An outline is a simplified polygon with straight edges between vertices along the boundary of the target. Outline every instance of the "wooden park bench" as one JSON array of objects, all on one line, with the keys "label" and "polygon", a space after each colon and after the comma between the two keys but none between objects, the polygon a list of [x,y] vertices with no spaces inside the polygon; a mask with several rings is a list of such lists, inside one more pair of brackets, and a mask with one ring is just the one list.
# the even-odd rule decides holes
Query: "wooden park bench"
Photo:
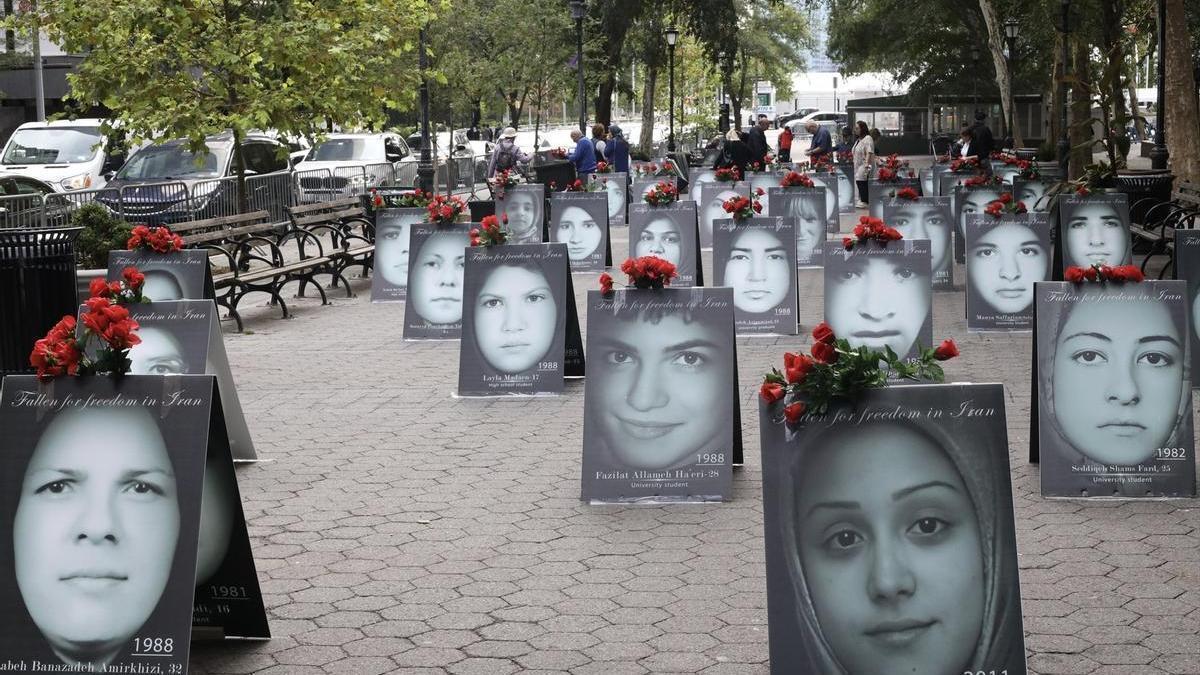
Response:
[{"label": "wooden park bench", "polygon": [[[279,304],[284,318],[291,317],[281,293],[282,287],[293,281],[300,281],[300,297],[309,282],[316,286],[324,304],[329,303],[324,290],[314,277],[323,273],[345,282],[340,272],[338,259],[319,250],[315,255],[306,255],[300,248],[294,259],[288,260],[281,245],[282,238],[294,234],[290,229],[281,234],[280,224],[271,222],[269,213],[264,210],[249,213],[177,224],[173,229],[183,237],[186,247],[209,250],[217,303],[227,309],[230,318],[235,319],[239,331],[243,330],[243,323],[237,308],[243,298],[250,293],[263,292],[271,296],[271,304]],[[302,239],[309,236],[302,232],[297,234]]]},{"label": "wooden park bench", "polygon": [[1159,254],[1167,254],[1169,260],[1162,270],[1162,274],[1172,267],[1174,262],[1174,232],[1178,229],[1190,229],[1195,227],[1200,214],[1200,186],[1187,182],[1181,182],[1172,193],[1170,201],[1155,203],[1154,197],[1145,197],[1131,205],[1131,211],[1135,212],[1144,209],[1145,214],[1141,222],[1131,223],[1131,233],[1134,239],[1148,244],[1150,248],[1143,260],[1141,267],[1144,272],[1151,258]]},{"label": "wooden park bench", "polygon": [[[339,273],[351,267],[362,266],[362,277],[366,277],[373,265],[373,256],[375,247],[374,224],[367,214],[362,201],[358,196],[324,202],[288,207],[287,212],[296,232],[309,233],[296,239],[301,250],[310,242],[322,247],[328,247],[340,264]],[[350,296],[350,290],[348,286],[346,295]],[[336,278],[332,285],[336,287]]]}]

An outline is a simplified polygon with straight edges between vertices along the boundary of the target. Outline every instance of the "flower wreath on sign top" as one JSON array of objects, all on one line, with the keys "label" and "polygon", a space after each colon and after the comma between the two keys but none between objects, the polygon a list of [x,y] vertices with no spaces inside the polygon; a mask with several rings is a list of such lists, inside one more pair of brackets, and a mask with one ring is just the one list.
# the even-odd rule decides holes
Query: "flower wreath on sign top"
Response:
[{"label": "flower wreath on sign top", "polygon": [[919,199],[919,195],[916,189],[912,187],[905,187],[896,191],[893,198],[911,201],[915,201]]},{"label": "flower wreath on sign top", "polygon": [[1100,264],[1094,264],[1087,267],[1069,266],[1064,273],[1064,280],[1073,283],[1095,282],[1100,283],[1110,282],[1117,283],[1138,283],[1144,281],[1144,274],[1137,266],[1133,265],[1112,266]]},{"label": "flower wreath on sign top", "polygon": [[764,194],[764,190],[760,187],[755,189],[751,197],[740,196],[732,197],[724,201],[722,205],[724,211],[729,214],[735,222],[741,222],[745,220],[761,213],[762,207],[759,198]]},{"label": "flower wreath on sign top", "polygon": [[886,157],[880,164],[876,179],[879,182],[887,183],[894,182],[904,178],[914,178],[915,174],[912,170],[908,168],[909,164],[907,160],[900,160],[898,154],[893,154]]},{"label": "flower wreath on sign top", "polygon": [[999,199],[993,201],[988,204],[984,211],[987,214],[997,218],[1007,214],[1023,214],[1027,213],[1027,209],[1023,201],[1016,201],[1010,193],[1002,193]]},{"label": "flower wreath on sign top", "polygon": [[953,173],[973,173],[980,170],[980,164],[977,157],[969,157],[951,160],[949,171]]},{"label": "flower wreath on sign top", "polygon": [[389,194],[385,195],[373,190],[371,192],[371,203],[374,208],[426,208],[433,195],[418,188],[411,191],[407,191],[396,195]]},{"label": "flower wreath on sign top", "polygon": [[853,229],[853,237],[843,237],[842,243],[846,251],[852,250],[856,245],[864,245],[872,241],[882,244],[903,239],[903,234],[894,228],[887,226],[882,219],[866,216],[862,216],[859,223]]},{"label": "flower wreath on sign top", "polygon": [[441,225],[454,223],[466,208],[465,202],[457,196],[448,196],[439,194],[432,197],[426,207],[428,214],[427,221]]},{"label": "flower wreath on sign top", "polygon": [[792,423],[799,422],[807,412],[823,414],[836,399],[853,400],[862,390],[886,386],[890,380],[897,378],[916,381],[939,383],[944,381],[944,372],[939,363],[960,355],[954,340],[945,340],[936,348],[921,349],[919,357],[908,361],[901,359],[887,346],[882,352],[866,347],[851,348],[847,340],[838,338],[828,323],[822,322],[812,332],[814,341],[809,354],[784,353],[784,371],[774,368],[765,375],[760,390],[760,397],[769,404],[784,401],[783,418]]},{"label": "flower wreath on sign top", "polygon": [[810,188],[816,186],[810,177],[795,171],[789,171],[781,180],[780,187],[806,187]]},{"label": "flower wreath on sign top", "polygon": [[598,161],[594,173],[600,174],[604,174],[613,173],[613,167],[608,162],[602,161]]},{"label": "flower wreath on sign top", "polygon": [[678,189],[672,181],[660,181],[644,194],[644,201],[653,206],[666,206],[678,201],[679,195]]},{"label": "flower wreath on sign top", "polygon": [[835,161],[840,164],[851,163],[853,160],[852,151],[846,150],[840,151],[835,151]]},{"label": "flower wreath on sign top", "polygon": [[498,171],[492,178],[488,179],[488,183],[492,190],[495,199],[504,199],[507,189],[520,183],[519,176],[514,174],[509,170]]},{"label": "flower wreath on sign top", "polygon": [[131,235],[127,242],[127,249],[131,251],[142,250],[160,253],[172,253],[182,251],[185,245],[180,235],[172,233],[166,226],[150,227],[143,225],[137,225],[132,230]]},{"label": "flower wreath on sign top", "polygon": [[663,160],[661,164],[650,162],[645,162],[635,166],[635,177],[668,177],[675,176],[675,164],[670,160]]},{"label": "flower wreath on sign top", "polygon": [[[627,258],[620,267],[621,271],[627,275],[628,281],[627,287],[639,289],[661,289],[670,284],[671,280],[677,276],[675,265],[667,260],[653,256],[644,256],[636,258]],[[607,273],[602,273],[599,279],[601,294],[607,296],[613,294],[614,278]]]},{"label": "flower wreath on sign top", "polygon": [[966,187],[991,186],[999,186],[1003,185],[1003,178],[995,174],[989,175],[983,174],[979,174],[965,180],[962,184]]},{"label": "flower wreath on sign top", "polygon": [[753,161],[747,164],[748,171],[774,171],[776,160],[774,155],[770,154],[766,154],[761,161]]},{"label": "flower wreath on sign top", "polygon": [[735,166],[717,168],[714,173],[714,180],[717,182],[736,182],[741,180],[741,171]]},{"label": "flower wreath on sign top", "polygon": [[509,233],[502,225],[507,225],[509,219],[505,214],[502,221],[494,215],[488,215],[483,218],[479,227],[470,229],[470,246],[489,247],[506,243]]},{"label": "flower wreath on sign top", "polygon": [[[66,315],[42,338],[36,341],[30,356],[30,364],[36,369],[38,377],[43,380],[62,375],[126,374],[130,369],[129,349],[142,341],[136,334],[139,324],[130,317],[126,304],[145,302],[142,292],[145,276],[133,266],[123,269],[121,281],[108,282],[102,278],[94,279],[89,288],[90,298],[85,302],[81,319],[84,329],[82,338],[76,338],[77,324],[74,316]],[[87,356],[88,348],[94,340],[100,345],[94,358]]]}]

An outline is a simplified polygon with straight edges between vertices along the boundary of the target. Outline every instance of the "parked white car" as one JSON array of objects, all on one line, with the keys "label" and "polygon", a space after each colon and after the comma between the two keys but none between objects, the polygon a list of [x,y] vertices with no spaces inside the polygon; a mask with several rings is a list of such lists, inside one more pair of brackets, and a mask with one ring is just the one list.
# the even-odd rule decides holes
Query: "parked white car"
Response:
[{"label": "parked white car", "polygon": [[296,167],[299,199],[300,203],[313,203],[360,195],[372,188],[391,185],[410,186],[414,184],[417,172],[417,161],[406,143],[399,135],[390,133],[333,133],[313,147]]},{"label": "parked white car", "polygon": [[124,163],[124,156],[107,154],[107,141],[101,132],[102,119],[77,119],[46,122],[31,122],[20,125],[9,139],[0,157],[0,177],[18,175],[32,177],[49,185],[59,192],[99,189],[107,183],[107,177]]}]

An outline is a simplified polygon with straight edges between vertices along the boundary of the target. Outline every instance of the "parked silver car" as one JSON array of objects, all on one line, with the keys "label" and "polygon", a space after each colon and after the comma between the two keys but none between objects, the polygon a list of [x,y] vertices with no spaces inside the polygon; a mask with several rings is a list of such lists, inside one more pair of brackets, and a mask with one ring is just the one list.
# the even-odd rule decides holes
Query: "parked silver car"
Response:
[{"label": "parked silver car", "polygon": [[414,184],[417,173],[417,160],[405,142],[399,135],[390,133],[333,133],[313,147],[296,167],[299,202],[312,203],[360,195],[376,187],[401,186],[406,187]]}]

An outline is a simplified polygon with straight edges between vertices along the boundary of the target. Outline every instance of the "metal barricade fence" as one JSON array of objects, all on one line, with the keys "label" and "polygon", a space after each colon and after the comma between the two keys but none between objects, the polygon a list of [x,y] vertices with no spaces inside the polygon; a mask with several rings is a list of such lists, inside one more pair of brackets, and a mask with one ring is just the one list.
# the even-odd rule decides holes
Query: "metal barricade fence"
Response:
[{"label": "metal barricade fence", "polygon": [[288,220],[287,208],[296,204],[295,181],[290,173],[278,173],[261,176],[248,177],[246,182],[249,201],[249,207],[250,211],[264,210],[269,213],[272,221],[279,222]]},{"label": "metal barricade fence", "polygon": [[153,225],[167,225],[194,219],[193,215],[194,211],[190,192],[187,184],[181,181],[121,186],[115,205],[110,203],[103,197],[96,200],[107,206],[125,220],[131,223]]},{"label": "metal barricade fence", "polygon": [[43,213],[44,209],[44,198],[40,193],[28,194],[8,195],[0,197],[0,227],[7,229],[27,229],[44,227]]}]

